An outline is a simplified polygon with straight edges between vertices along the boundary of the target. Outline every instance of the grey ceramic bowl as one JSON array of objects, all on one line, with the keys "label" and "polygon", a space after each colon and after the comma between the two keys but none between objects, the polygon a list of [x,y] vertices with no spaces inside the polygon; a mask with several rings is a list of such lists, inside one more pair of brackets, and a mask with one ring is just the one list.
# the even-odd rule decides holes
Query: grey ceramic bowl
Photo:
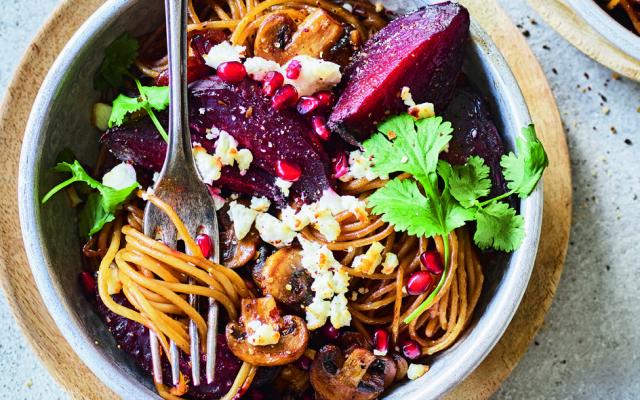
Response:
[{"label": "grey ceramic bowl", "polygon": [[[56,196],[43,208],[38,199],[59,180],[50,171],[60,150],[68,146],[87,164],[93,163],[97,153],[99,132],[90,124],[90,108],[99,96],[92,86],[92,78],[103,56],[104,47],[125,30],[140,32],[151,29],[162,23],[162,10],[157,0],[110,0],[83,25],[60,54],[43,84],[34,105],[25,134],[20,167],[19,188],[20,215],[23,239],[38,289],[61,332],[84,363],[110,388],[125,399],[158,399],[149,376],[136,367],[116,346],[112,337],[81,292],[77,280],[81,267],[81,244],[77,234],[75,212],[69,208],[64,196]],[[470,326],[457,344],[434,359],[427,376],[418,381],[400,385],[387,395],[388,399],[430,399],[440,397],[473,371],[490,351],[506,329],[525,291],[535,259],[542,215],[542,190],[540,186],[520,207],[525,219],[526,239],[520,249],[503,260],[486,266],[486,282],[478,309]],[[488,37],[477,25],[472,24],[472,44],[465,62],[465,70],[476,86],[491,99],[496,122],[509,148],[513,148],[514,139],[523,127],[530,123],[530,117],[518,85],[501,55]],[[388,5],[396,10],[410,10],[423,3],[405,3]]]},{"label": "grey ceramic bowl", "polygon": [[594,0],[568,0],[568,3],[577,14],[586,21],[589,26],[599,33],[621,51],[640,61],[640,37],[628,29],[617,21],[597,4]]}]

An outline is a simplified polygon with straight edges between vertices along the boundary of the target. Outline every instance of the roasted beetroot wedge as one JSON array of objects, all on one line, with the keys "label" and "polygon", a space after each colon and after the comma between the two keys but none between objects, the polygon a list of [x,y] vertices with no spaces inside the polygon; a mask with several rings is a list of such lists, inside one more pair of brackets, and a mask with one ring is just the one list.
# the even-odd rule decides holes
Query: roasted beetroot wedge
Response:
[{"label": "roasted beetroot wedge", "polygon": [[[190,105],[192,112],[191,124],[226,131],[238,141],[240,147],[249,149],[253,155],[252,166],[256,166],[272,176],[295,181],[291,188],[292,195],[304,201],[314,201],[320,198],[324,190],[333,186],[328,158],[310,124],[293,109],[276,110],[272,105],[270,99],[263,95],[258,84],[248,79],[235,84],[229,84],[214,76],[194,83],[190,86]],[[284,163],[298,172],[293,177],[283,176],[280,166]]]},{"label": "roasted beetroot wedge", "polygon": [[500,160],[505,151],[501,137],[492,119],[488,105],[480,94],[468,84],[464,83],[455,90],[453,98],[443,113],[443,118],[451,123],[454,128],[453,137],[450,143],[448,152],[442,153],[442,157],[453,164],[463,164],[473,155],[482,157],[491,170],[492,190],[492,196],[498,195],[507,191],[506,184],[500,165]]},{"label": "roasted beetroot wedge", "polygon": [[457,78],[461,70],[464,51],[469,34],[469,13],[462,5],[447,2],[441,4],[428,6],[394,20],[367,41],[346,71],[347,78],[344,89],[330,117],[329,127],[340,134],[353,145],[365,139],[374,131],[375,126],[389,114],[393,115],[407,108],[400,97],[401,87],[409,87],[414,100],[418,103],[427,101],[435,104],[436,112],[440,112],[450,99]]},{"label": "roasted beetroot wedge", "polygon": [[[114,127],[103,134],[101,141],[117,159],[128,162],[151,171],[159,172],[164,162],[167,146],[150,120],[146,118],[120,127]],[[265,196],[281,206],[286,205],[286,201],[281,191],[275,184],[275,178],[257,167],[252,165],[243,177],[237,168],[223,167],[221,178],[214,183],[218,187],[232,191],[242,193]],[[200,143],[209,152],[214,152],[215,142],[206,138],[206,131],[203,127],[191,122],[192,141]],[[162,113],[158,117],[166,127],[166,114]]]}]

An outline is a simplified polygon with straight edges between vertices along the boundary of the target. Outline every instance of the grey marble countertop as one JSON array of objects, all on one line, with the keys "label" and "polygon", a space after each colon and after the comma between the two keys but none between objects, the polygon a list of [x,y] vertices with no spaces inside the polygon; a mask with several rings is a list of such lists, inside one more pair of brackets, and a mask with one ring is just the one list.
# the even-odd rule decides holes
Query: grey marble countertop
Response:
[{"label": "grey marble countertop", "polygon": [[[571,239],[565,267],[556,297],[544,325],[523,359],[495,396],[499,399],[637,399],[640,392],[640,232],[640,167],[640,84],[614,77],[611,72],[580,53],[549,28],[527,5],[525,0],[500,0],[521,29],[541,63],[556,97],[567,135],[571,158],[574,195]],[[67,399],[67,395],[53,380],[34,355],[14,322],[4,297],[0,296],[0,382],[0,399]],[[3,11],[0,15],[0,74],[0,90],[3,94],[22,53],[35,33],[60,0],[2,1]]]}]

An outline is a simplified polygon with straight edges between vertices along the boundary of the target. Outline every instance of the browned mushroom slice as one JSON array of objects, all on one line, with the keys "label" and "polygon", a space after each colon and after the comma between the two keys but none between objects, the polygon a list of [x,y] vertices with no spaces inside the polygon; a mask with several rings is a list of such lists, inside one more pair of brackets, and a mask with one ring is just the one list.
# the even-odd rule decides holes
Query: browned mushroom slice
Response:
[{"label": "browned mushroom slice", "polygon": [[265,18],[258,29],[254,45],[254,55],[274,61],[280,64],[284,64],[290,59],[297,55],[307,55],[312,57],[321,58],[323,53],[331,49],[343,35],[344,29],[341,24],[323,10],[317,10],[306,17],[298,27],[292,18],[283,13],[275,13]]},{"label": "browned mushroom slice", "polygon": [[287,247],[278,250],[268,258],[259,272],[254,274],[254,278],[265,294],[273,296],[277,301],[290,306],[301,305],[309,305],[313,298],[313,293],[311,289],[312,279],[306,270],[302,267],[301,260],[300,249],[293,247]]},{"label": "browned mushroom slice", "polygon": [[258,299],[243,299],[241,303],[241,316],[239,321],[230,322],[226,327],[226,336],[228,344],[233,354],[241,360],[257,366],[277,366],[286,364],[297,360],[304,352],[308,343],[309,337],[308,331],[304,322],[300,317],[288,315],[281,317],[273,297],[269,296]]},{"label": "browned mushroom slice", "polygon": [[395,381],[400,381],[404,379],[406,377],[408,368],[408,363],[406,359],[400,355],[394,352],[391,356],[395,364],[396,368],[396,372]]},{"label": "browned mushroom slice", "polygon": [[325,400],[335,399],[338,392],[340,398],[356,400],[371,400],[376,398],[385,390],[385,382],[389,380],[389,376],[396,373],[394,364],[391,360],[373,355],[369,350],[361,348],[354,349],[345,360],[342,352],[338,347],[331,345],[326,345],[318,352],[311,367],[310,379],[318,397]]}]

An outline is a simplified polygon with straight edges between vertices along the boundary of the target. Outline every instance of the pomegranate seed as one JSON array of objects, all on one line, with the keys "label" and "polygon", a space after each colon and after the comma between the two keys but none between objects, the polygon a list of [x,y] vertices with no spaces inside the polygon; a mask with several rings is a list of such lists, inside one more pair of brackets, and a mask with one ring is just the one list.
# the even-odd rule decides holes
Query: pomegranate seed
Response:
[{"label": "pomegranate seed", "polygon": [[279,177],[284,180],[293,182],[298,180],[301,175],[301,171],[300,167],[295,164],[287,162],[283,160],[278,160],[276,163],[276,172]]},{"label": "pomegranate seed", "polygon": [[196,242],[198,245],[204,258],[208,259],[211,255],[212,247],[212,243],[211,239],[209,235],[202,233],[204,234],[199,234],[196,238]]},{"label": "pomegranate seed", "polygon": [[266,74],[263,80],[263,93],[268,96],[273,96],[279,88],[283,85],[284,81],[283,75],[279,72],[275,71],[271,71]]},{"label": "pomegranate seed", "polygon": [[304,371],[308,371],[310,369],[312,362],[312,360],[308,357],[304,355],[297,360],[296,364],[298,368]]},{"label": "pomegranate seed", "polygon": [[336,157],[334,161],[333,169],[335,178],[339,178],[345,175],[348,171],[348,155],[344,152],[340,152]]},{"label": "pomegranate seed", "polygon": [[326,125],[324,117],[320,116],[313,116],[311,120],[312,125],[315,132],[322,140],[327,141],[330,136],[330,132]]},{"label": "pomegranate seed", "polygon": [[389,343],[389,337],[388,332],[384,329],[379,329],[375,331],[373,336],[374,348],[376,355],[380,355],[383,356],[387,354]]},{"label": "pomegranate seed", "polygon": [[89,295],[93,295],[97,290],[97,285],[94,277],[91,273],[84,271],[80,273],[80,279],[84,289],[85,293]]},{"label": "pomegranate seed", "polygon": [[320,106],[323,107],[330,107],[333,103],[333,94],[329,91],[321,91],[319,92],[318,92],[314,95],[316,99],[320,102]]},{"label": "pomegranate seed", "polygon": [[308,96],[301,96],[297,104],[297,110],[299,114],[304,115],[308,114],[317,109],[320,105],[319,100],[314,97]]},{"label": "pomegranate seed", "polygon": [[272,105],[275,109],[280,110],[285,108],[289,106],[293,106],[296,102],[298,98],[298,94],[296,89],[292,85],[286,84],[277,90],[272,98]]},{"label": "pomegranate seed", "polygon": [[323,332],[326,337],[330,340],[334,341],[337,340],[340,335],[340,331],[334,327],[333,326],[330,322],[327,322],[323,327]]},{"label": "pomegranate seed", "polygon": [[409,339],[402,342],[401,348],[403,354],[408,360],[413,360],[421,356],[421,350],[417,342]]},{"label": "pomegranate seed", "polygon": [[297,60],[291,60],[288,65],[286,69],[286,77],[289,79],[295,80],[299,77],[302,67],[301,63]]},{"label": "pomegranate seed", "polygon": [[406,284],[406,288],[409,295],[419,295],[425,293],[431,286],[433,282],[433,277],[429,272],[425,271],[417,271],[411,274]]},{"label": "pomegranate seed", "polygon": [[432,250],[428,250],[421,254],[420,259],[421,262],[427,271],[433,274],[438,275],[442,273],[444,268],[440,254],[436,251]]},{"label": "pomegranate seed", "polygon": [[229,62],[225,62],[219,65],[217,69],[217,76],[224,81],[228,83],[237,83],[243,80],[247,75],[246,69],[243,64],[237,61],[231,61]]}]

